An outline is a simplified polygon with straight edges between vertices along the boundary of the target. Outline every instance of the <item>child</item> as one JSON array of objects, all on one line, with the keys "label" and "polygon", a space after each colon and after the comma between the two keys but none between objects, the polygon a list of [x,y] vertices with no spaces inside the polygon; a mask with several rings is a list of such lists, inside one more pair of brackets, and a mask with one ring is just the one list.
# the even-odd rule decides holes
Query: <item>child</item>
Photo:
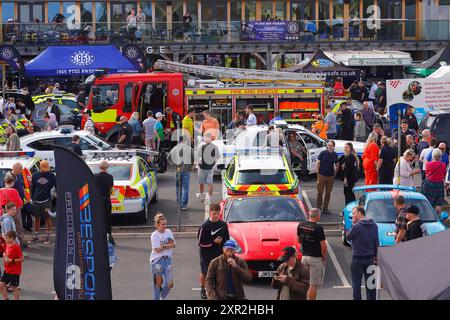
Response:
[{"label": "child", "polygon": [[[17,207],[15,203],[10,201],[5,206],[5,213],[7,214],[3,214],[0,218],[0,222],[2,234],[3,238],[7,232],[11,230],[15,232],[17,231],[15,222],[14,221],[14,217],[16,216],[17,212]],[[20,243],[17,237],[16,242],[17,244],[21,244]]]},{"label": "child", "polygon": [[17,239],[17,235],[15,231],[11,230],[4,235],[4,237],[6,244],[6,250],[3,255],[4,265],[4,272],[0,280],[0,291],[4,298],[4,300],[9,300],[8,296],[7,285],[10,285],[13,291],[13,295],[15,300],[19,300],[19,288],[20,277],[22,269],[23,254],[19,246],[16,241]]}]

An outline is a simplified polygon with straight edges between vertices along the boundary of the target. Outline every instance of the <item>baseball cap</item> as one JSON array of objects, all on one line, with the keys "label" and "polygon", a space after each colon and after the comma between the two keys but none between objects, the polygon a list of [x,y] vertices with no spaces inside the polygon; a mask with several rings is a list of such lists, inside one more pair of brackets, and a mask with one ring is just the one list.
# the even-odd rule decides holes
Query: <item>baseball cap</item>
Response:
[{"label": "baseball cap", "polygon": [[43,159],[40,163],[40,167],[41,171],[46,172],[50,171],[50,167],[48,161],[44,160]]},{"label": "baseball cap", "polygon": [[278,258],[278,261],[282,262],[286,262],[287,261],[296,254],[296,250],[294,247],[290,246],[287,246],[289,247],[285,247],[282,251],[282,255]]},{"label": "baseball cap", "polygon": [[417,215],[419,215],[419,208],[417,206],[413,205],[409,205],[405,210],[404,212],[407,213],[411,213]]},{"label": "baseball cap", "polygon": [[163,117],[165,116],[160,112],[157,112],[155,116],[156,118]]},{"label": "baseball cap", "polygon": [[224,248],[227,249],[231,249],[236,250],[236,245],[235,241],[231,240],[227,240],[224,244]]}]

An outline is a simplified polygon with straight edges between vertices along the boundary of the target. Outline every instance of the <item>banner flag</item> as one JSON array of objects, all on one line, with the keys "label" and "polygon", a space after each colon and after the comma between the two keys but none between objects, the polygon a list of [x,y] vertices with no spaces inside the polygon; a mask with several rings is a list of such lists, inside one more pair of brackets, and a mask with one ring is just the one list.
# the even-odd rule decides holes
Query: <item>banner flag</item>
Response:
[{"label": "banner flag", "polygon": [[55,146],[55,157],[57,172],[57,201],[56,236],[53,271],[55,292],[60,300],[111,300],[112,296],[107,239],[105,213],[94,177],[90,169],[82,159],[70,150],[60,146]]}]

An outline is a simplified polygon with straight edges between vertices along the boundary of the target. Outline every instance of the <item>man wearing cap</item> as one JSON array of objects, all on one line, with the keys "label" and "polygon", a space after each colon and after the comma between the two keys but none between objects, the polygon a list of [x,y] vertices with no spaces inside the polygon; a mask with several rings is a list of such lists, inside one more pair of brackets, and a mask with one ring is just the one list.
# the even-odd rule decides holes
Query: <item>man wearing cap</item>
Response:
[{"label": "man wearing cap", "polygon": [[300,222],[297,229],[297,233],[299,244],[301,245],[302,259],[302,263],[309,268],[310,280],[310,286],[308,292],[308,300],[316,300],[317,294],[317,289],[323,282],[325,270],[325,262],[327,255],[327,250],[325,234],[322,226],[317,223],[320,221],[320,210],[316,208],[312,208],[309,212],[309,220],[304,222]]},{"label": "man wearing cap", "polygon": [[405,209],[406,217],[408,221],[406,228],[406,241],[408,241],[427,236],[428,233],[427,228],[423,220],[419,216],[419,208],[414,205],[410,205]]},{"label": "man wearing cap", "polygon": [[162,123],[164,116],[161,112],[157,112],[155,116],[157,121],[156,122],[154,127],[155,141],[157,141],[156,148],[156,150],[160,150],[159,149],[160,144],[164,141],[164,129]]},{"label": "man wearing cap", "polygon": [[118,144],[124,145],[125,147],[129,147],[131,144],[133,131],[131,126],[128,122],[128,118],[125,116],[121,116],[120,119],[119,123],[120,127],[118,137]]},{"label": "man wearing cap", "polygon": [[52,227],[52,221],[49,213],[51,209],[51,192],[52,188],[56,188],[56,178],[54,174],[50,172],[50,164],[45,160],[40,161],[40,171],[33,173],[31,187],[31,199],[35,210],[34,229],[34,237],[29,243],[35,243],[39,241],[40,222],[42,217],[44,217],[46,225],[46,239],[44,244],[51,244],[50,234]]},{"label": "man wearing cap", "polygon": [[271,284],[273,288],[278,290],[277,295],[277,300],[306,300],[310,281],[310,274],[308,268],[298,260],[298,255],[296,249],[291,246],[289,247],[285,247],[282,251],[282,255],[277,259],[283,263],[278,268],[276,274],[273,278]]},{"label": "man wearing cap", "polygon": [[233,240],[229,240],[224,243],[223,254],[211,261],[207,271],[206,284],[206,289],[208,300],[245,300],[246,298],[243,286],[243,282],[251,282],[252,276],[245,261],[235,255],[235,253],[237,246]]}]

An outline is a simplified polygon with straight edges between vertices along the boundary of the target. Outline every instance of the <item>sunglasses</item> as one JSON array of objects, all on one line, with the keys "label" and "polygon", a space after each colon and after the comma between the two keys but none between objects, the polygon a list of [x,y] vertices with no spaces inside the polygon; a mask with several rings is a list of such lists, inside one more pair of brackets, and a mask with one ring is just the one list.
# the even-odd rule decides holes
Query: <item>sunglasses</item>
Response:
[{"label": "sunglasses", "polygon": [[438,148],[442,151],[445,151],[447,149],[445,148]]}]

